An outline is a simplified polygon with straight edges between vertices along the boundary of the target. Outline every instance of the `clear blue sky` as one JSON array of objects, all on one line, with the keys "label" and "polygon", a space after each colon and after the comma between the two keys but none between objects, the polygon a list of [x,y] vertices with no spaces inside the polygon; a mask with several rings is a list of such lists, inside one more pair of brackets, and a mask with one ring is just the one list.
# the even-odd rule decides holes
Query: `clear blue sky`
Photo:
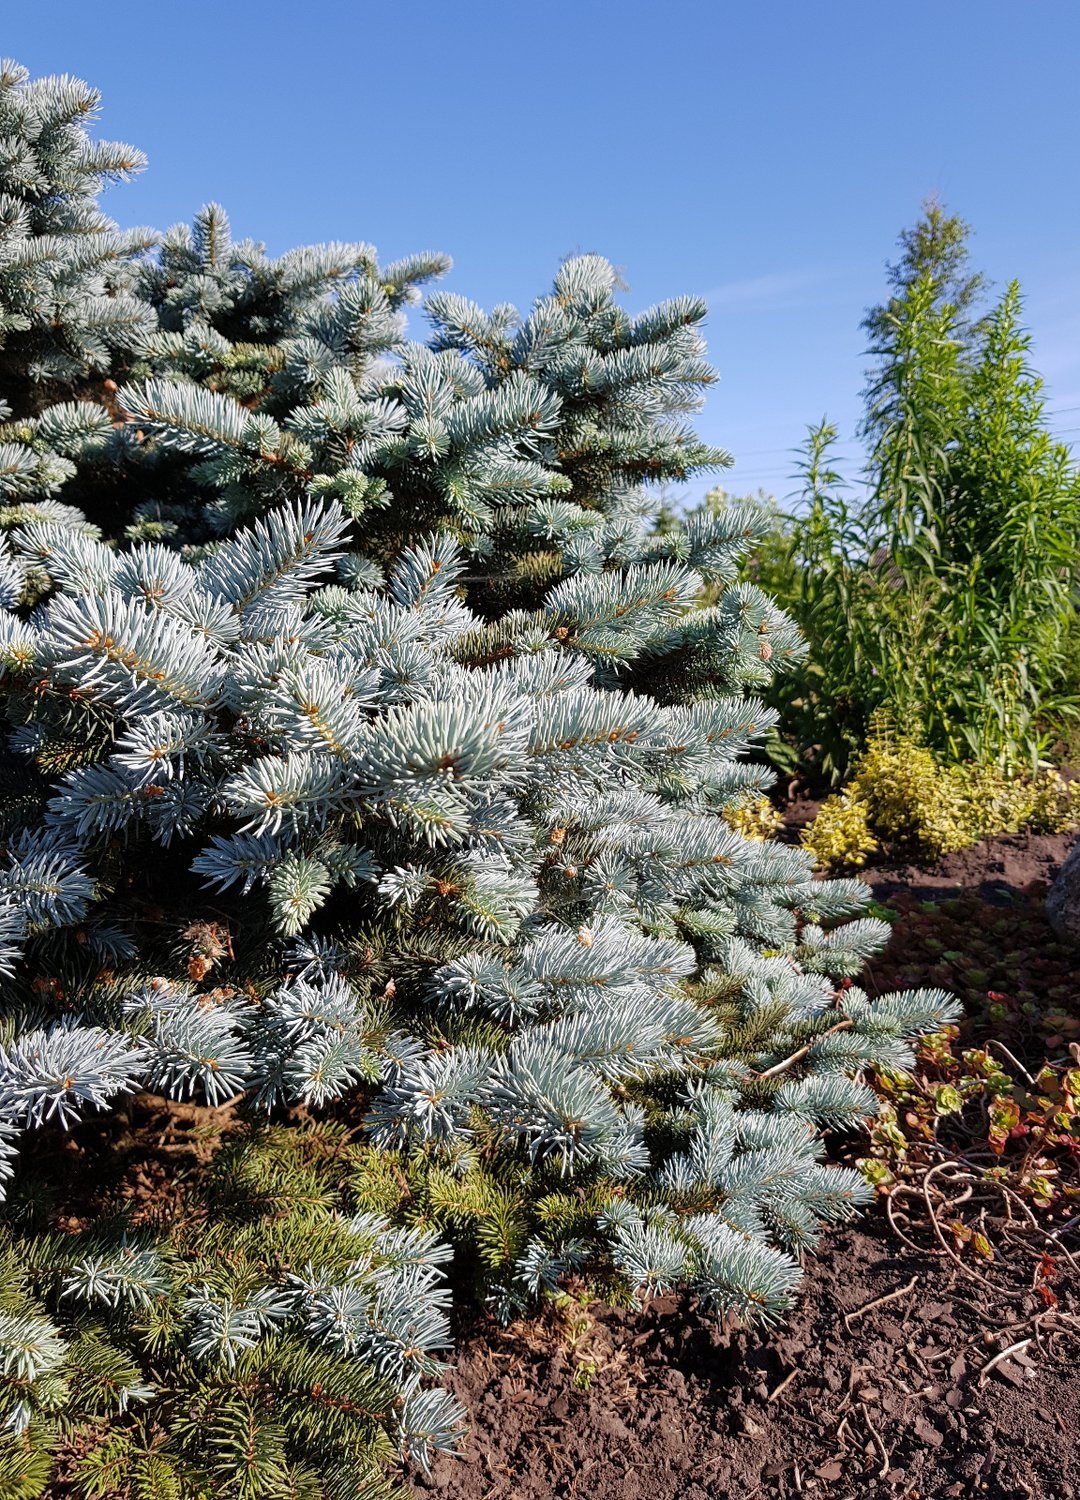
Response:
[{"label": "clear blue sky", "polygon": [[789,452],[809,422],[828,414],[851,440],[862,377],[860,315],[881,294],[883,263],[926,195],[935,193],[973,224],[975,260],[999,285],[1018,275],[1058,430],[1068,442],[1080,437],[1080,9],[1075,0],[666,0],[441,0],[178,0],[170,5],[115,6],[44,0],[5,9],[2,48],[36,73],[73,71],[104,91],[102,134],[141,146],[151,167],[135,184],[111,189],[105,205],[122,223],[167,226],[215,198],[228,208],[236,233],[263,239],[274,253],[316,239],[369,239],[387,259],[421,248],[447,250],[456,261],[449,285],[483,303],[530,303],[568,252],[600,251],[622,268],[633,309],[682,291],[708,297],[710,354],[722,377],[698,423],[703,435],[736,455],[730,486],[788,491]]}]

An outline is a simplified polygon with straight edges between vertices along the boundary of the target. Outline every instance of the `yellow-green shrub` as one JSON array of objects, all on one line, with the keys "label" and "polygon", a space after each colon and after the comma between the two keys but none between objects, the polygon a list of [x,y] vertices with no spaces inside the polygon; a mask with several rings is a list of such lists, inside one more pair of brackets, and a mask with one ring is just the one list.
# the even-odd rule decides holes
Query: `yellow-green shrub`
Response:
[{"label": "yellow-green shrub", "polygon": [[764,840],[773,838],[783,823],[783,816],[767,797],[756,797],[735,807],[726,809],[723,815],[728,825],[749,839]]},{"label": "yellow-green shrub", "polygon": [[1029,785],[1029,805],[1024,822],[1035,832],[1056,833],[1068,831],[1080,826],[1080,781],[1068,780],[1052,769],[1044,769]]},{"label": "yellow-green shrub", "polygon": [[880,847],[870,828],[867,804],[849,791],[828,798],[822,805],[812,823],[801,832],[802,843],[813,855],[818,866],[828,868],[858,867],[864,864],[867,856]]},{"label": "yellow-green shrub", "polygon": [[1038,832],[1060,832],[1080,825],[1080,783],[1066,781],[1057,771],[1046,767],[1033,778],[1008,777],[997,768],[975,764],[943,766],[927,748],[880,727],[869,742],[844,793],[825,802],[813,824],[803,833],[803,841],[823,867],[861,864],[879,841],[899,846],[929,860],[969,846],[986,837],[1028,829]]},{"label": "yellow-green shrub", "polygon": [[850,787],[866,805],[870,824],[883,840],[913,848],[931,858],[977,843],[987,818],[987,801],[997,801],[983,775],[967,776],[966,768],[942,767],[929,750],[902,738],[883,737],[872,739],[859,762]]}]

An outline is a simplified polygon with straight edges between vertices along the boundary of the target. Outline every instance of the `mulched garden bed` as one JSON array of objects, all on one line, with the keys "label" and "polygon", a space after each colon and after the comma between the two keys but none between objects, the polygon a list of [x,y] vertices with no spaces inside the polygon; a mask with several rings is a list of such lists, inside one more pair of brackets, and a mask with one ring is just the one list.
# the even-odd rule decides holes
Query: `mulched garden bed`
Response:
[{"label": "mulched garden bed", "polygon": [[[417,1496],[438,1493],[452,1500],[740,1500],[810,1495],[846,1500],[938,1500],[972,1494],[1004,1500],[1080,1500],[1080,1258],[1046,1239],[1069,1222],[1065,1207],[1031,1235],[1003,1197],[997,1213],[1003,1237],[990,1261],[938,1236],[925,1216],[901,1214],[902,1239],[877,1207],[857,1224],[829,1234],[809,1266],[797,1306],[784,1326],[768,1335],[702,1318],[686,1300],[660,1299],[639,1315],[584,1307],[570,1298],[540,1321],[503,1330],[485,1319],[461,1327],[451,1386],[468,1408],[473,1429],[462,1456],[439,1458],[432,1474],[411,1476]],[[1041,894],[1072,838],[1020,836],[989,841],[925,869],[900,865],[865,872],[878,898],[903,915],[888,951],[873,965],[874,986],[944,982],[964,995],[976,1031],[1000,1023],[1029,1064],[1072,1049],[1071,1022],[1080,1019],[1080,993],[1073,954],[1054,940],[1042,917]],[[1047,1029],[1023,997],[1037,992],[1059,1018]]]}]

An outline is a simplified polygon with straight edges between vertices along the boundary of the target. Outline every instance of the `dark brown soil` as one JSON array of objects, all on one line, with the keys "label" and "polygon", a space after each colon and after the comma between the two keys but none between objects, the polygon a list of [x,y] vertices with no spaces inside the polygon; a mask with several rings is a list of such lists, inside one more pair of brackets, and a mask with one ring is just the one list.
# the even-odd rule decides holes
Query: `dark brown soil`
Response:
[{"label": "dark brown soil", "polygon": [[1074,833],[1060,834],[1021,834],[1000,836],[967,849],[946,855],[930,867],[907,864],[873,866],[860,873],[881,900],[902,892],[910,892],[925,900],[936,900],[972,892],[993,903],[1013,893],[1026,892],[1035,883],[1047,885],[1077,839]]},{"label": "dark brown soil", "polygon": [[[831,1234],[809,1268],[799,1305],[783,1328],[770,1336],[721,1328],[673,1299],[660,1299],[638,1316],[603,1310],[575,1346],[573,1328],[476,1329],[459,1347],[452,1387],[469,1409],[473,1429],[462,1458],[440,1457],[431,1475],[414,1478],[417,1495],[437,1492],[453,1500],[715,1500],[814,1495],[842,1500],[932,1500],[971,1493],[1003,1500],[1071,1500],[1080,1494],[1080,1385],[1073,1334],[1041,1332],[1044,1350],[1034,1342],[981,1376],[989,1359],[1033,1329],[998,1330],[1045,1310],[1037,1297],[996,1308],[979,1284],[938,1261],[901,1248],[876,1213],[857,1227]],[[845,1324],[845,1315],[910,1284],[910,1292]]]},{"label": "dark brown soil", "polygon": [[[808,1269],[797,1306],[783,1327],[768,1334],[704,1319],[688,1302],[662,1298],[638,1314],[579,1307],[503,1331],[488,1321],[461,1328],[451,1387],[469,1409],[472,1431],[461,1457],[440,1457],[430,1475],[413,1474],[414,1492],[462,1500],[768,1500],[804,1495],[840,1500],[946,1500],[970,1494],[1000,1500],[1080,1500],[1080,1277],[1062,1257],[1051,1294],[1031,1292],[1038,1266],[1022,1247],[986,1273],[967,1271],[940,1251],[923,1254],[899,1242],[877,1210],[855,1225],[829,1234]],[[905,892],[931,902],[974,890],[991,905],[1037,891],[1071,847],[1072,837],[1020,836],[989,841],[924,870],[910,865],[865,872],[881,900]],[[987,1368],[997,1354],[1026,1339],[1021,1348]],[[861,1311],[894,1292],[903,1295]]]}]

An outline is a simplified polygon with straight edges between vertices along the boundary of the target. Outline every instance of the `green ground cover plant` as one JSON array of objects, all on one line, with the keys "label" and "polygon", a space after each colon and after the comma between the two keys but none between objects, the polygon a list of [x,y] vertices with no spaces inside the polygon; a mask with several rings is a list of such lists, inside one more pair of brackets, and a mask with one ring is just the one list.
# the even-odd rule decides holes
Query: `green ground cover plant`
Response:
[{"label": "green ground cover plant", "polygon": [[963,1018],[920,1042],[914,1068],[905,1075],[877,1072],[873,1082],[885,1105],[869,1130],[869,1148],[859,1165],[884,1198],[901,1234],[921,1233],[921,1243],[952,1254],[977,1277],[1000,1277],[1020,1263],[1021,1285],[1034,1285],[1047,1309],[1056,1305],[1055,1282],[1068,1266],[1080,1199],[1080,1006],[1072,946],[1057,939],[1046,922],[1041,884],[1030,889],[1003,893],[991,904],[972,891],[939,901],[923,901],[905,892],[878,909],[894,926],[894,938],[873,967],[871,986],[933,982],[950,988],[963,1002]]}]

